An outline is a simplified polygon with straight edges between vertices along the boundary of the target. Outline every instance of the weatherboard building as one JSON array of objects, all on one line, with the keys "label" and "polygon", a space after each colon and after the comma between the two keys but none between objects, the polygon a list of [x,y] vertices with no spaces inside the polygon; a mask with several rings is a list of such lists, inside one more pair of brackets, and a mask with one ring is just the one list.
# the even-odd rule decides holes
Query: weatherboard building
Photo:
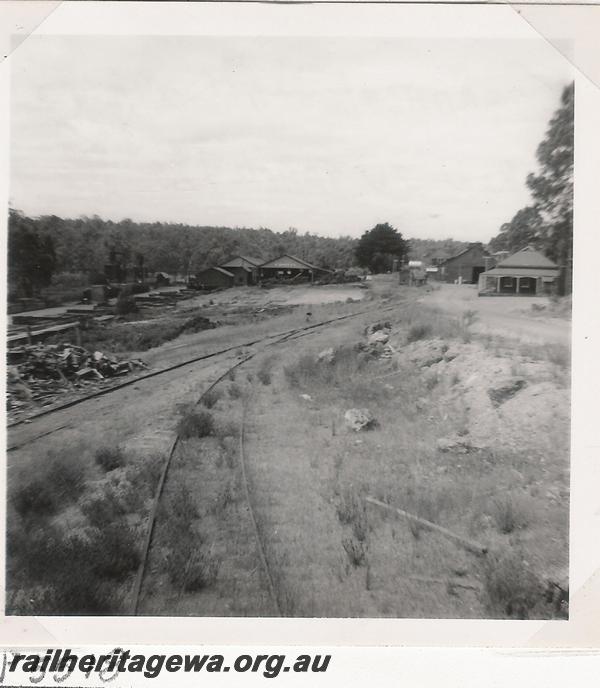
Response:
[{"label": "weatherboard building", "polygon": [[484,272],[479,275],[479,296],[488,296],[517,295],[524,296],[546,295],[558,292],[561,271],[559,266],[538,251],[529,246],[500,261],[493,269]]}]

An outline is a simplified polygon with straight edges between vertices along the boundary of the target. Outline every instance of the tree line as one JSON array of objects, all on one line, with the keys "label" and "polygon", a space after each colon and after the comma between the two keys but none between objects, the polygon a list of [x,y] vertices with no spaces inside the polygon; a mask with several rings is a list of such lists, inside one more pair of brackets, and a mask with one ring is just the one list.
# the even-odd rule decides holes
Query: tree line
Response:
[{"label": "tree line", "polygon": [[325,269],[342,270],[357,266],[380,272],[391,271],[394,259],[425,258],[441,250],[451,255],[464,247],[464,242],[427,240],[405,240],[400,232],[387,223],[377,225],[357,239],[347,236],[332,238],[309,233],[300,234],[294,227],[282,233],[266,229],[196,226],[168,223],[138,223],[128,219],[116,222],[95,216],[71,219],[50,215],[32,218],[12,208],[9,212],[8,253],[9,281],[12,291],[27,296],[37,294],[60,275],[63,282],[71,275],[79,274],[88,282],[100,282],[112,253],[125,266],[139,265],[140,255],[149,273],[163,271],[170,274],[191,275],[203,269],[223,262],[233,255],[248,255],[265,261],[283,253],[289,253]]},{"label": "tree line", "polygon": [[98,217],[62,218],[52,215],[31,218],[12,208],[9,213],[8,236],[9,280],[13,286],[29,296],[50,284],[53,276],[59,273],[85,273],[92,282],[100,281],[105,265],[109,263],[111,253],[116,254],[123,265],[134,265],[142,255],[143,263],[150,273],[160,271],[172,274],[188,275],[223,262],[233,255],[248,255],[265,261],[283,253],[289,253],[319,266],[330,269],[345,269],[356,264],[354,253],[356,240],[348,236],[330,238],[308,233],[301,234],[293,227],[282,233],[265,228],[256,229],[200,226],[166,223],[138,223],[128,219],[116,222]]}]

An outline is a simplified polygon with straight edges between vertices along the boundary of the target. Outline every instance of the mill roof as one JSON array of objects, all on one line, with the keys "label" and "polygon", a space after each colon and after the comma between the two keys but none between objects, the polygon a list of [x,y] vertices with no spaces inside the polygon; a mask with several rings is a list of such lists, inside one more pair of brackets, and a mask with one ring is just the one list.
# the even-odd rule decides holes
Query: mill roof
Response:
[{"label": "mill roof", "polygon": [[327,270],[320,268],[290,254],[284,254],[274,259],[264,263],[259,267],[263,268],[302,269],[307,269],[326,271],[327,273]]},{"label": "mill roof", "polygon": [[198,273],[199,274],[203,274],[209,272],[213,270],[217,271],[229,277],[234,277],[233,273],[232,273],[225,269],[221,267],[210,267],[203,270]]},{"label": "mill roof", "polygon": [[242,255],[238,255],[232,257],[225,262],[221,264],[221,267],[240,267],[247,268],[249,265],[253,267],[257,267],[263,263],[262,259],[258,259],[253,257]]}]

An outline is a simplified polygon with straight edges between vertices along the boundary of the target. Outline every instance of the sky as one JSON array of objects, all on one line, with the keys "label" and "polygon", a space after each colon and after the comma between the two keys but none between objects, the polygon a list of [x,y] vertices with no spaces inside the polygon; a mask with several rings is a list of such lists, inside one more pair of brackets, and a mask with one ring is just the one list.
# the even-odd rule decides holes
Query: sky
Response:
[{"label": "sky", "polygon": [[389,222],[408,237],[487,242],[529,199],[524,178],[536,168],[535,151],[571,77],[564,60],[543,40],[503,40],[379,38],[48,36],[31,37],[14,52],[11,72],[10,205],[30,215],[53,214],[65,217],[97,214],[104,219],[179,222],[201,225],[267,227],[280,232],[290,227],[326,236],[359,235],[379,222]]}]

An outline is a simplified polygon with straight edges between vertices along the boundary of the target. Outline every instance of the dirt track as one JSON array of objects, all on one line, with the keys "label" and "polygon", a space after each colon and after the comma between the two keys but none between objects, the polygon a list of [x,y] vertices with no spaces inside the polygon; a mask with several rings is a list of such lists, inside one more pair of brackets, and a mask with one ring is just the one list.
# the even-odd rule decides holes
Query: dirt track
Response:
[{"label": "dirt track", "polygon": [[539,343],[557,343],[569,345],[571,333],[571,322],[565,319],[543,316],[533,315],[532,306],[546,307],[549,301],[546,297],[478,297],[476,287],[468,285],[455,285],[441,284],[439,289],[428,293],[421,298],[420,302],[426,305],[437,307],[449,313],[459,315],[467,310],[477,311],[477,319],[473,326],[473,330],[480,333],[493,332],[503,335]]}]

